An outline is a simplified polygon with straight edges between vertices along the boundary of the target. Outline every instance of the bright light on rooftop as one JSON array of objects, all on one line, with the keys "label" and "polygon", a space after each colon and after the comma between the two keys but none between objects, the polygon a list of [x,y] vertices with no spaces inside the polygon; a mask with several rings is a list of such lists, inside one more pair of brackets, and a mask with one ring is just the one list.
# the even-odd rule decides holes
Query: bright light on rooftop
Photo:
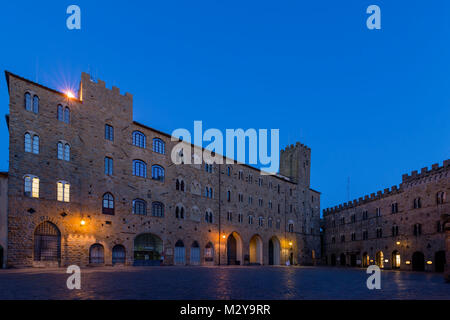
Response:
[{"label": "bright light on rooftop", "polygon": [[67,92],[66,90],[66,94],[68,98],[75,98],[75,96],[72,91],[68,90]]}]

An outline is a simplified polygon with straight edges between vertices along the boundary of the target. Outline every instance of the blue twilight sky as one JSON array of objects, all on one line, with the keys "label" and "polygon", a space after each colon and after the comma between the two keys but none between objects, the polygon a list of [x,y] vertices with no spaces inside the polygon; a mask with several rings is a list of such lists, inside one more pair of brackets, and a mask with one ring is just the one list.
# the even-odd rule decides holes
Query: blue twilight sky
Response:
[{"label": "blue twilight sky", "polygon": [[[0,31],[1,37],[0,68],[63,91],[68,85],[77,88],[82,71],[134,95],[134,120],[170,133],[177,128],[192,128],[194,120],[202,120],[204,128],[280,128],[280,146],[300,141],[312,148],[312,187],[322,192],[322,209],[348,200],[347,183],[350,176],[350,199],[400,183],[402,174],[450,158],[450,2],[445,0],[415,1],[348,0],[344,1],[247,1],[225,0],[163,1],[3,1],[0,10]],[[365,9],[373,3],[381,7],[381,30],[367,30]],[[66,9],[72,3],[81,7],[81,31],[66,29]],[[8,131],[3,119],[0,123],[0,170],[8,169]],[[0,114],[8,114],[8,95],[3,75],[0,84]]]}]

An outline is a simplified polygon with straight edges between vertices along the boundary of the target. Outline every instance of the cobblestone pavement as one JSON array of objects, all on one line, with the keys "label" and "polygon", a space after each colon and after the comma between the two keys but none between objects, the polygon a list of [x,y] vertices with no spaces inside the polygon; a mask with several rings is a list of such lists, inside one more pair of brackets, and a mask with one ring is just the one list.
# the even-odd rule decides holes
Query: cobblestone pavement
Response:
[{"label": "cobblestone pavement", "polygon": [[66,269],[38,269],[0,270],[0,299],[443,299],[450,300],[450,284],[444,283],[442,274],[389,271],[381,271],[381,290],[368,290],[366,286],[367,275],[364,269],[352,269],[325,267],[232,267],[225,266],[221,267],[107,267],[82,269],[80,290],[67,290],[66,281],[69,275],[65,273]]}]

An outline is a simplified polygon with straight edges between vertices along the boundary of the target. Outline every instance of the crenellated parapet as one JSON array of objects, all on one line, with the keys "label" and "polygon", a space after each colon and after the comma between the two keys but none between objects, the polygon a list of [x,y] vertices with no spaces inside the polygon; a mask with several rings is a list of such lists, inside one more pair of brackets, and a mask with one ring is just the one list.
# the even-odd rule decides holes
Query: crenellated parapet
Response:
[{"label": "crenellated parapet", "polygon": [[441,166],[440,167],[438,163],[432,165],[431,168],[425,167],[421,169],[420,173],[416,170],[412,171],[411,174],[403,174],[402,177],[402,183],[407,183],[427,177],[438,172],[448,170],[450,167],[450,159],[443,161],[443,165]]},{"label": "crenellated parapet", "polygon": [[119,88],[113,85],[110,90],[106,86],[105,81],[98,79],[95,82],[92,78],[88,73],[82,72],[81,77],[80,96],[80,100],[83,100],[83,98],[89,98],[93,97],[92,92],[87,94],[92,96],[86,97],[86,93],[83,92],[83,89],[90,88],[89,92],[93,90],[100,91],[104,94],[110,95],[111,97],[118,98],[116,97],[124,98],[130,101],[133,99],[133,95],[127,92],[122,95]]}]

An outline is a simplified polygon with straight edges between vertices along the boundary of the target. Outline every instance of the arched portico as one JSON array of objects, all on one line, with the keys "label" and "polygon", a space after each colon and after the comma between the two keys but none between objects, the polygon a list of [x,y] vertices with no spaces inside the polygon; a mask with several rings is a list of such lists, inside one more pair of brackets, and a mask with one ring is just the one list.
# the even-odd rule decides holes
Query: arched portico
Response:
[{"label": "arched portico", "polygon": [[258,264],[262,265],[263,263],[263,243],[261,237],[258,235],[254,235],[251,239],[249,244],[250,262],[252,264]]},{"label": "arched portico", "polygon": [[152,265],[160,265],[163,248],[163,242],[159,236],[149,233],[144,233],[137,236],[134,241],[134,265],[143,265],[147,266]]},{"label": "arched portico", "polygon": [[230,265],[236,265],[243,264],[242,238],[240,236],[237,232],[232,232],[229,236],[227,240],[227,264]]},{"label": "arched portico", "polygon": [[269,265],[280,265],[280,255],[281,247],[279,239],[275,236],[273,236],[269,241]]}]

